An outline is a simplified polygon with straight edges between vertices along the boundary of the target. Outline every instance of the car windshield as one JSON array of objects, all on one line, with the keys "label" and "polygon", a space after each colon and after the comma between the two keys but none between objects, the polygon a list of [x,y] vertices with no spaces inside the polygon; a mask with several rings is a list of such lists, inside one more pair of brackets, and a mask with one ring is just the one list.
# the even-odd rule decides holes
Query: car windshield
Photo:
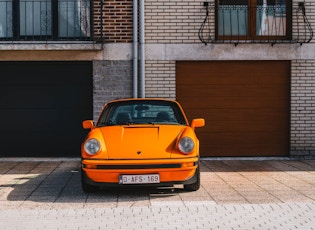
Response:
[{"label": "car windshield", "polygon": [[186,120],[180,109],[176,103],[171,101],[145,100],[136,100],[132,101],[125,101],[113,102],[107,105],[100,117],[97,123],[97,127],[104,126],[122,125],[141,124],[167,124],[182,125],[186,125]]}]

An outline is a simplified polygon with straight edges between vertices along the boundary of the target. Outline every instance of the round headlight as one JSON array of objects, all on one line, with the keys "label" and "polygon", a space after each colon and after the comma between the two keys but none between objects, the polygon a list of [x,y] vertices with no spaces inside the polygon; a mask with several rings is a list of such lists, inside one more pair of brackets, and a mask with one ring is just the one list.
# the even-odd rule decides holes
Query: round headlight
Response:
[{"label": "round headlight", "polygon": [[93,138],[88,140],[87,140],[84,145],[84,148],[87,153],[91,155],[93,155],[97,153],[100,149],[100,144],[98,140]]},{"label": "round headlight", "polygon": [[189,137],[183,137],[185,138],[181,138],[178,144],[178,147],[181,152],[185,154],[187,154],[191,152],[194,148],[194,141]]}]

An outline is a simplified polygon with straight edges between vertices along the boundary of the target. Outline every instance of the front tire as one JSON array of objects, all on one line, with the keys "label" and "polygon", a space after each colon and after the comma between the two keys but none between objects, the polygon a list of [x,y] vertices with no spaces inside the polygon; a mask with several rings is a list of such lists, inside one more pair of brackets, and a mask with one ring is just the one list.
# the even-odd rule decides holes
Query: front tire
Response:
[{"label": "front tire", "polygon": [[82,168],[81,171],[81,185],[84,192],[89,193],[94,193],[100,190],[99,189],[97,186],[95,186],[91,185],[87,183],[87,179],[85,174]]},{"label": "front tire", "polygon": [[192,183],[193,184],[188,184],[184,185],[184,190],[189,191],[195,191],[199,190],[200,186],[200,172],[199,167],[197,167],[195,175],[196,179],[196,182]]}]

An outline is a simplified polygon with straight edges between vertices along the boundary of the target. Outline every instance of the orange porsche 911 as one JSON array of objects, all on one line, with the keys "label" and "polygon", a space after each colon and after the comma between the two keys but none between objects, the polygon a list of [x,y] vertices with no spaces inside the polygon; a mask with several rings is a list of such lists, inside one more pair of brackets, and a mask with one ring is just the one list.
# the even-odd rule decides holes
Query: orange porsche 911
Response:
[{"label": "orange porsche 911", "polygon": [[190,191],[195,191],[199,189],[200,185],[199,154],[199,142],[194,131],[195,127],[201,127],[205,125],[205,120],[201,118],[192,120],[190,126],[181,107],[178,102],[170,100],[156,99],[124,99],[110,102],[105,105],[96,124],[89,120],[83,121],[83,128],[91,130],[82,145],[81,150],[82,165],[81,176],[82,187],[85,192],[93,192],[97,190],[101,187],[118,186],[172,186],[175,184],[183,184],[185,190]]}]

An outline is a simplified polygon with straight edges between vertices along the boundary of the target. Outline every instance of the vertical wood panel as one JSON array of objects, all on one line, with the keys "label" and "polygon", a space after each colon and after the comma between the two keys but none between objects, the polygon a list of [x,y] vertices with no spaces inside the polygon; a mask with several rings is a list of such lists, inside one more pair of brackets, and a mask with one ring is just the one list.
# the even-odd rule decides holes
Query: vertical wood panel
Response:
[{"label": "vertical wood panel", "polygon": [[202,117],[206,118],[206,127],[198,129],[197,133],[200,139],[201,144],[200,151],[202,156],[288,156],[289,146],[290,119],[289,115],[290,95],[290,61],[222,61],[204,62],[184,61],[176,63],[176,94],[177,100],[181,103],[185,110],[189,119],[197,117]]}]

